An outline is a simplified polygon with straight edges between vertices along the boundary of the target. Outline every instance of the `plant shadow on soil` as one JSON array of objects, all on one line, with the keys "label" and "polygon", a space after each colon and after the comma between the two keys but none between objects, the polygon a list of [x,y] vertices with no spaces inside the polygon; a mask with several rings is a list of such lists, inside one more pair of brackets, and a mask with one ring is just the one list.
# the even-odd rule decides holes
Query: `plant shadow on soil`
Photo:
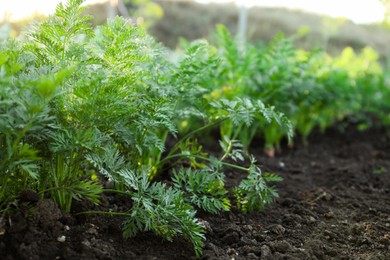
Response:
[{"label": "plant shadow on soil", "polygon": [[[370,130],[366,133],[353,130],[341,133],[331,129],[324,134],[317,134],[309,139],[309,146],[297,145],[291,149],[285,148],[282,153],[273,158],[266,158],[261,149],[252,148],[251,152],[256,155],[263,170],[279,174],[285,180],[276,184],[280,197],[262,213],[244,214],[234,210],[214,215],[199,212],[198,216],[207,226],[207,238],[202,259],[390,259],[390,206],[388,202],[390,190],[390,143],[385,130]],[[172,243],[162,240],[151,233],[142,233],[131,239],[123,240],[121,230],[122,218],[99,215],[85,215],[63,214],[49,199],[38,201],[34,194],[25,193],[15,210],[16,214],[10,220],[2,221],[6,224],[0,234],[0,259],[17,259],[195,259],[192,245],[180,238],[176,238]],[[97,210],[124,210],[128,202],[124,197],[106,195]],[[226,178],[227,186],[234,186],[243,177],[241,173],[227,171]],[[85,204],[79,203],[73,206],[75,211],[88,209]]]}]

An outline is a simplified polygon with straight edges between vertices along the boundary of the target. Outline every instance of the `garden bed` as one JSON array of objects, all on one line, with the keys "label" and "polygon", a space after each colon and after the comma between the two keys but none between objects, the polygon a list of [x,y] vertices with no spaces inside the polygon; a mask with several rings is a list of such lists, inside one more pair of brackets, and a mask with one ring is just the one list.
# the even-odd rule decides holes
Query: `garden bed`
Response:
[{"label": "garden bed", "polygon": [[[274,158],[265,158],[261,149],[252,149],[264,171],[274,172],[283,177],[283,181],[276,184],[280,197],[262,213],[244,214],[236,210],[215,215],[198,212],[198,216],[207,228],[206,241],[202,258],[207,259],[378,259],[390,259],[390,206],[388,202],[390,189],[390,143],[384,130],[371,130],[367,132],[347,131],[343,134],[332,129],[323,134],[315,134],[309,141],[309,146],[303,146],[298,141],[292,149],[286,149]],[[34,193],[25,193],[21,198],[26,202],[13,205],[16,212],[3,229],[0,236],[0,251],[3,259],[188,259],[195,258],[192,244],[182,239],[176,237],[172,243],[165,241],[151,233],[142,233],[131,239],[123,240],[121,226],[122,218],[100,215],[77,215],[76,212],[91,209],[88,204],[74,204],[72,214],[63,214],[51,200],[41,200],[37,202]],[[130,205],[126,198],[105,195],[98,210],[113,211],[123,210]],[[242,173],[227,170],[226,187],[234,186],[243,178]],[[36,209],[31,209],[30,204],[37,205]]]}]

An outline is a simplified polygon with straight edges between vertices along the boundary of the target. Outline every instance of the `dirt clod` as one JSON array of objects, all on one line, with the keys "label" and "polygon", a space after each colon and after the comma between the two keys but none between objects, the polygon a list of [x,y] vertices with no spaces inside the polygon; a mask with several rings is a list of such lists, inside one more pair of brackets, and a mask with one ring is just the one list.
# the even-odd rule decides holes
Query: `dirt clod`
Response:
[{"label": "dirt clod", "polygon": [[286,230],[282,225],[278,224],[274,225],[269,226],[269,230],[273,233],[279,235],[280,235],[284,234]]},{"label": "dirt clod", "polygon": [[292,250],[292,246],[286,241],[277,241],[272,243],[271,242],[271,247],[275,253],[276,252],[285,253]]},{"label": "dirt clod", "polygon": [[229,245],[239,242],[240,238],[239,234],[237,232],[233,232],[229,234],[226,234],[222,239],[222,241],[228,245]]},{"label": "dirt clod", "polygon": [[261,247],[261,258],[264,259],[271,259],[272,255],[272,252],[269,246],[265,245],[264,245],[262,246]]}]

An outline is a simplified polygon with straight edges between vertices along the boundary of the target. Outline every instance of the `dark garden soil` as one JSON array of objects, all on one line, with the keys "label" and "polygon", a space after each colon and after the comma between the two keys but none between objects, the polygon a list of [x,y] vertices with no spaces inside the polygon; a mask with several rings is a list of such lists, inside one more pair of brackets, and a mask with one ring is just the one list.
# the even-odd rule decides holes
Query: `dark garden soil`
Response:
[{"label": "dark garden soil", "polygon": [[[309,140],[309,146],[303,146],[298,143],[291,149],[286,149],[274,158],[266,158],[260,149],[252,149],[264,171],[272,171],[283,177],[284,181],[276,184],[281,197],[264,212],[244,215],[235,210],[217,215],[199,213],[198,217],[204,221],[208,228],[207,239],[204,249],[203,259],[390,259],[390,142],[384,131],[374,129],[364,133],[354,131],[343,133],[331,130],[324,134],[318,134]],[[34,194],[25,193],[21,199],[25,201],[29,201],[37,206],[35,210],[23,203],[14,206],[17,210],[13,218],[2,222],[7,224],[0,229],[0,259],[188,259],[195,258],[191,244],[179,238],[172,242],[165,242],[151,233],[141,234],[132,239],[123,240],[121,236],[121,218],[98,215],[65,215],[49,200],[36,201]],[[122,197],[104,197],[101,209],[122,210],[126,204]],[[226,180],[229,186],[235,185],[242,177],[242,173],[228,171]],[[75,210],[87,210],[81,206],[75,205]]]}]

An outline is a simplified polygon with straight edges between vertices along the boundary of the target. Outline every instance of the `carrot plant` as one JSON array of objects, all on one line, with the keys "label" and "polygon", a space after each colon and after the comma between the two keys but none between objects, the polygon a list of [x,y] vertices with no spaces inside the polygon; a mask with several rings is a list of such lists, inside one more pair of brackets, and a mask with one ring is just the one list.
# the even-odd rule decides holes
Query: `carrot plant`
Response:
[{"label": "carrot plant", "polygon": [[[267,104],[268,115],[273,115],[270,117],[257,116],[252,119],[250,128],[247,123],[239,126],[230,121],[224,123],[221,128],[221,135],[227,135],[233,139],[237,138],[243,142],[245,149],[249,146],[255,136],[261,132],[265,136],[266,149],[273,149],[274,145],[278,146],[282,138],[286,136],[292,138],[292,127],[290,122],[286,116],[287,109],[283,110],[284,106],[288,106],[286,95],[282,95],[283,91],[287,90],[288,85],[282,83],[289,80],[282,77],[285,75],[290,75],[286,66],[286,61],[281,50],[276,56],[277,50],[270,48],[265,51],[260,50],[251,44],[247,44],[243,50],[239,48],[237,43],[226,28],[222,26],[218,26],[216,32],[217,49],[221,59],[220,65],[216,70],[217,75],[208,87],[211,92],[208,96],[210,100],[231,99],[240,97],[255,105],[258,110],[264,107],[263,103]],[[283,45],[283,51],[290,53],[290,46]],[[275,43],[275,48],[280,46]]]},{"label": "carrot plant", "polygon": [[[101,192],[114,192],[128,196],[131,207],[128,212],[97,212],[93,213],[127,216],[123,225],[124,237],[131,237],[142,231],[152,231],[170,241],[175,235],[181,235],[191,241],[197,255],[201,254],[205,229],[195,217],[197,208],[214,213],[229,209],[233,203],[228,199],[228,191],[224,185],[224,169],[231,168],[244,173],[249,179],[235,189],[237,206],[247,212],[263,208],[265,202],[270,202],[277,193],[271,191],[266,184],[268,175],[263,175],[250,154],[244,151],[236,138],[236,134],[225,133],[220,142],[222,153],[220,158],[208,155],[196,141],[196,136],[223,123],[244,130],[258,119],[264,119],[264,125],[274,122],[281,125],[287,121],[283,116],[259,100],[255,101],[245,98],[230,98],[210,100],[210,91],[204,86],[216,76],[214,72],[220,61],[215,49],[206,42],[195,42],[188,47],[177,63],[170,61],[164,49],[149,36],[142,28],[133,26],[124,19],[118,17],[95,29],[91,28],[88,21],[91,17],[83,15],[82,0],[71,0],[66,4],[59,4],[54,15],[41,24],[36,24],[28,35],[28,41],[7,42],[0,48],[0,62],[2,77],[0,81],[0,137],[1,153],[0,200],[3,207],[18,196],[19,191],[29,188],[37,191],[42,196],[49,196],[65,211],[70,212],[73,200],[85,199],[97,205]],[[157,175],[172,172],[171,186],[157,182]],[[113,190],[103,190],[101,183],[107,180],[114,182]],[[166,151],[166,144],[169,137],[177,142]],[[248,189],[248,183],[262,183],[255,189]],[[184,121],[190,124],[186,131],[181,131]],[[240,166],[247,161],[249,167]],[[248,206],[243,206],[249,198]]]}]

